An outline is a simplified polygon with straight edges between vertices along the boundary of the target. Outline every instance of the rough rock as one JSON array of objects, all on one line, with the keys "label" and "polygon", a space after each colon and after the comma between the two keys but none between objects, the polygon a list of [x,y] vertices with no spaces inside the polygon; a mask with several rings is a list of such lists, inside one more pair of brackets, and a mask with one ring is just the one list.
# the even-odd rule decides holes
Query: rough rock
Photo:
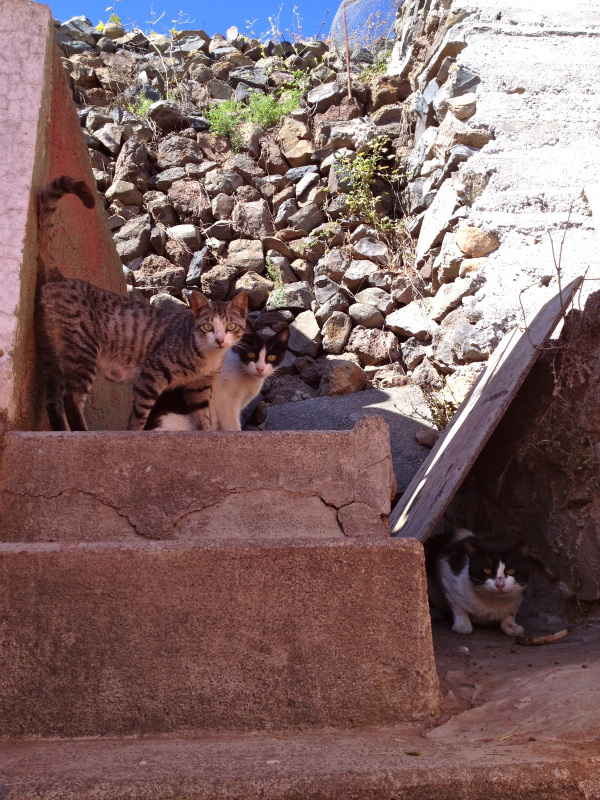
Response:
[{"label": "rough rock", "polygon": [[401,354],[398,338],[390,331],[383,331],[375,329],[368,329],[358,326],[353,330],[347,345],[347,350],[357,355],[363,365],[374,365],[396,361],[400,360]]},{"label": "rough rock", "polygon": [[262,242],[258,240],[253,240],[241,239],[232,241],[229,246],[226,262],[231,266],[242,272],[246,272],[250,271],[261,274],[264,271],[265,261]]},{"label": "rough rock", "polygon": [[389,259],[389,252],[386,244],[370,236],[367,236],[362,238],[352,246],[352,256],[356,259],[364,259],[380,265],[386,265]]},{"label": "rough rock", "polygon": [[147,115],[158,127],[167,132],[183,128],[186,116],[185,108],[177,103],[167,100],[159,100],[151,105],[148,110]]},{"label": "rough rock", "polygon": [[413,337],[421,341],[430,341],[437,328],[431,317],[430,310],[430,301],[416,300],[401,308],[396,310],[387,316],[385,323],[386,328],[401,336]]},{"label": "rough rock", "polygon": [[334,82],[322,84],[309,92],[307,96],[307,102],[314,107],[314,113],[321,113],[327,110],[330,106],[339,104],[345,92],[345,88]]},{"label": "rough rock", "polygon": [[276,308],[310,310],[315,299],[314,294],[309,284],[305,282],[298,282],[284,285],[281,291],[282,297],[281,301],[277,305],[273,305],[273,300],[270,298],[267,308],[272,311]]},{"label": "rough rock", "polygon": [[322,338],[315,316],[312,311],[307,310],[300,313],[289,327],[290,333],[288,348],[298,356],[309,356],[313,357],[318,353]]},{"label": "rough rock", "polygon": [[480,258],[488,254],[501,245],[494,233],[489,233],[477,227],[466,226],[459,228],[456,237],[456,244],[465,257],[470,258]]},{"label": "rough rock", "polygon": [[444,235],[451,227],[456,210],[460,204],[459,200],[450,180],[448,179],[441,185],[433,202],[426,212],[423,221],[416,249],[416,259],[417,263],[421,262],[429,250],[441,241]]},{"label": "rough rock", "polygon": [[442,285],[437,293],[431,300],[431,318],[439,323],[450,311],[458,306],[463,298],[474,294],[480,288],[481,282],[478,276],[470,276],[463,278],[459,278],[452,283]]},{"label": "rough rock", "polygon": [[149,255],[144,259],[140,268],[135,274],[136,282],[137,286],[144,285],[165,288],[169,288],[179,292],[183,287],[185,283],[185,269],[174,265],[164,257],[156,255]]},{"label": "rough rock", "polygon": [[168,228],[166,232],[169,238],[183,242],[188,248],[194,252],[200,249],[201,243],[201,230],[197,226],[190,224],[181,224]]},{"label": "rough rock", "polygon": [[354,304],[350,307],[348,312],[350,317],[356,325],[366,328],[381,328],[385,320],[383,314],[375,306],[359,302]]},{"label": "rough rock", "polygon": [[196,143],[184,137],[178,136],[172,136],[160,142],[157,157],[157,163],[160,169],[167,169],[171,167],[183,167],[189,163],[201,163],[204,159],[204,155],[200,146]]},{"label": "rough rock", "polygon": [[237,273],[235,268],[222,264],[218,264],[201,275],[201,288],[203,293],[211,300],[220,301],[225,299],[229,292],[232,282],[235,278]]},{"label": "rough rock", "polygon": [[181,220],[200,220],[207,223],[212,217],[212,211],[210,203],[197,181],[186,179],[178,180],[173,183],[168,191],[167,198],[179,216]]},{"label": "rough rock", "polygon": [[144,215],[135,218],[125,223],[114,235],[115,246],[120,257],[124,262],[128,262],[138,257],[145,256],[148,252],[150,245],[151,224],[149,215]]},{"label": "rough rock", "polygon": [[238,174],[230,170],[218,169],[208,173],[205,179],[204,187],[209,196],[213,198],[220,194],[232,195],[238,189],[242,186],[244,182],[242,177]]},{"label": "rough rock", "polygon": [[377,288],[371,287],[354,294],[355,298],[358,303],[375,306],[385,317],[393,310],[395,304],[389,293]]},{"label": "rough rock", "polygon": [[367,287],[369,278],[371,274],[375,273],[378,269],[377,265],[367,260],[352,261],[350,265],[343,275],[343,285],[347,287],[350,291],[355,292]]},{"label": "rough rock", "polygon": [[[274,283],[270,280],[254,271],[250,270],[242,275],[235,283],[235,288],[236,292],[244,290],[248,296],[249,309],[252,311],[260,309],[266,302],[270,293],[274,288]],[[265,322],[266,326],[270,323]]]},{"label": "rough rock", "polygon": [[115,180],[105,194],[107,200],[118,200],[125,205],[138,205],[142,203],[142,193],[137,189],[133,183],[121,180]]},{"label": "rough rock", "polygon": [[166,255],[173,264],[187,271],[192,261],[193,255],[192,251],[180,240],[172,239],[166,242],[164,248]]},{"label": "rough rock", "polygon": [[261,239],[274,233],[274,228],[268,205],[266,200],[262,199],[257,201],[237,205],[232,216],[232,220],[234,227],[239,234],[250,239]]},{"label": "rough rock", "polygon": [[324,324],[322,330],[323,341],[322,342],[324,352],[332,354],[340,354],[343,350],[349,338],[352,328],[352,323],[350,317],[346,314],[340,311],[334,311]]}]

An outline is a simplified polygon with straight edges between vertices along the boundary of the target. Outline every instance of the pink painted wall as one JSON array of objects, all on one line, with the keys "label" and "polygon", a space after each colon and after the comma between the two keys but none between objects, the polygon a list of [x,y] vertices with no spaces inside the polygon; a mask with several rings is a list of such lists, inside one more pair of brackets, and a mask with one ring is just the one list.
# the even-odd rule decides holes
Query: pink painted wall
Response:
[{"label": "pink painted wall", "polygon": [[[0,300],[0,347],[5,353],[0,359],[0,429],[46,429],[48,425],[36,362],[33,322],[37,245],[35,198],[38,190],[55,177],[68,174],[95,186],[84,137],[70,95],[56,44],[52,16],[49,7],[24,0],[4,0],[0,24],[0,47],[3,51],[2,77],[14,88],[8,101],[11,118],[7,129],[0,133],[0,146],[6,141],[18,163],[18,180],[11,180],[12,198],[2,197],[0,204],[11,203],[19,205],[7,235],[13,236],[12,253],[3,252],[3,228],[0,222],[0,293],[4,295],[4,305]],[[120,294],[126,293],[121,265],[109,231],[103,206],[88,211],[76,197],[67,196],[60,201],[52,253],[64,276],[81,278]],[[126,421],[130,392],[99,379],[88,404],[87,418],[92,429],[123,429]],[[17,51],[26,36],[28,45],[26,51],[33,60],[30,76],[24,75]],[[5,344],[12,337],[9,347],[2,347],[2,336]]]}]

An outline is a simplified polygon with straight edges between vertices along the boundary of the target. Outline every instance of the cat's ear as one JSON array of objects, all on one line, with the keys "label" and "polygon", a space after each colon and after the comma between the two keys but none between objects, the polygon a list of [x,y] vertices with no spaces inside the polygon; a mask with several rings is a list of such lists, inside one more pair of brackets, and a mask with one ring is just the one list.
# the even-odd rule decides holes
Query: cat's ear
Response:
[{"label": "cat's ear", "polygon": [[205,311],[211,307],[210,301],[201,293],[197,291],[192,291],[190,298],[190,306],[193,313],[196,318],[200,313]]},{"label": "cat's ear", "polygon": [[244,335],[254,335],[256,332],[256,328],[253,322],[250,318],[246,318],[245,333]]},{"label": "cat's ear", "polygon": [[473,555],[480,550],[479,542],[475,536],[471,536],[460,540],[460,542],[466,551],[469,555]]},{"label": "cat's ear", "polygon": [[284,327],[283,329],[277,332],[273,338],[273,342],[283,347],[287,347],[290,335],[289,327]]},{"label": "cat's ear", "polygon": [[245,291],[242,291],[237,294],[233,298],[230,303],[230,307],[242,316],[246,316],[248,305],[248,297]]}]

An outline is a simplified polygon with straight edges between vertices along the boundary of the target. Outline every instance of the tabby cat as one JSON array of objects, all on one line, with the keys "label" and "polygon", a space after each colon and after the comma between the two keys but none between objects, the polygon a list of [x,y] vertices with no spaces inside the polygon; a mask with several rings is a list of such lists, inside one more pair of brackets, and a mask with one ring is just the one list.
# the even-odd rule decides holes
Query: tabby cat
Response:
[{"label": "tabby cat", "polygon": [[432,537],[426,544],[427,554],[426,562],[429,598],[432,606],[442,611],[450,610],[453,617],[453,631],[463,634],[470,634],[473,630],[472,622],[479,624],[500,623],[501,631],[510,636],[521,636],[525,631],[515,620],[529,576],[526,558],[528,547],[524,544],[513,546],[496,542],[482,542],[468,529],[460,529],[452,533]]},{"label": "tabby cat", "polygon": [[241,291],[230,303],[212,303],[197,291],[192,293],[191,312],[173,311],[136,302],[97,287],[83,280],[65,279],[47,253],[54,211],[60,198],[68,192],[77,195],[88,209],[95,205],[95,197],[85,183],[69,177],[61,177],[51,182],[39,195],[39,237],[40,247],[36,318],[37,338],[46,378],[47,410],[53,430],[87,430],[84,412],[85,402],[98,371],[112,382],[133,382],[133,402],[127,430],[138,431],[144,428],[149,413],[161,392],[177,386],[184,387],[189,412],[193,418],[195,429],[210,429],[209,402],[213,383],[220,370],[228,348],[240,341],[244,333],[247,309],[247,295]]},{"label": "tabby cat", "polygon": [[[247,320],[246,331],[241,341],[227,352],[220,374],[215,382],[210,403],[212,428],[227,431],[241,431],[240,416],[242,411],[261,390],[265,379],[274,373],[285,357],[290,330],[286,327],[274,335],[269,336],[258,333],[251,323]],[[145,428],[149,429],[158,428],[170,430],[194,430],[194,423],[190,416],[183,391],[175,389],[161,395],[151,412]]]}]

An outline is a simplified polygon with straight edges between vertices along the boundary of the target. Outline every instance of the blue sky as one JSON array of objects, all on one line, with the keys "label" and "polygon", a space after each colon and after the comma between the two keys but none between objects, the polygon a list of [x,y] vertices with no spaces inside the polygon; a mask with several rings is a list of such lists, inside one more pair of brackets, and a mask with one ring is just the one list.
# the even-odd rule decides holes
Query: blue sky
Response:
[{"label": "blue sky", "polygon": [[[156,19],[165,13],[154,29],[161,33],[173,27],[173,21],[181,17],[194,23],[178,27],[204,28],[209,35],[219,32],[224,34],[229,26],[236,25],[242,33],[247,34],[247,22],[256,20],[251,28],[257,36],[270,30],[269,17],[276,17],[281,6],[279,27],[285,33],[286,29],[297,29],[297,23],[293,15],[294,0],[253,0],[249,3],[242,0],[220,0],[216,2],[200,2],[192,0],[117,0],[114,11],[124,23],[135,22],[144,30],[149,28],[153,9]],[[64,22],[74,16],[83,15],[89,18],[94,26],[101,20],[106,21],[110,15],[108,8],[114,0],[57,0],[48,3],[54,16]],[[303,38],[310,38],[316,34],[328,8],[330,9],[323,31],[327,34],[340,0],[321,2],[298,0],[298,13],[301,19]]]}]

